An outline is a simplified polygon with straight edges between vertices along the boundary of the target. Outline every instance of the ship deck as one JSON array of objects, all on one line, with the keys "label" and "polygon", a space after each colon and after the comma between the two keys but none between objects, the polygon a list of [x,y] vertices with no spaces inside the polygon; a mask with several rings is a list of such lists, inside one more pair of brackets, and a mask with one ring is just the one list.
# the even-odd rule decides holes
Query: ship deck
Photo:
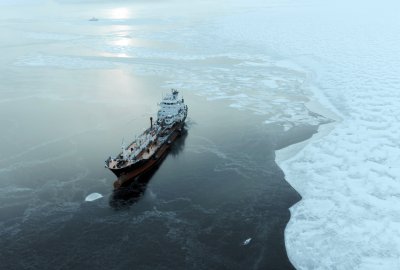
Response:
[{"label": "ship deck", "polygon": [[[137,155],[136,160],[137,161],[143,159],[149,159],[157,150],[160,146],[160,143],[154,143],[149,146],[150,147],[145,148],[142,152]],[[113,160],[108,163],[109,168],[118,168],[117,166],[117,162],[118,163],[116,160]],[[121,166],[119,168],[122,168],[133,163],[133,162],[128,161]],[[130,147],[134,145],[134,144],[135,143],[131,144],[127,151],[129,156],[130,154],[131,156],[132,152]]]},{"label": "ship deck", "polygon": [[160,144],[157,143],[150,145],[148,148],[143,151],[138,155],[137,159],[147,159],[151,157],[156,151],[159,148]]},{"label": "ship deck", "polygon": [[[157,140],[157,141],[152,143],[147,147],[142,150],[136,157],[135,161],[132,161],[128,160],[123,163],[120,163],[120,166],[117,166],[118,162],[117,160],[112,160],[108,163],[108,167],[111,169],[124,168],[140,160],[147,159],[148,159],[166,142],[161,141],[161,142]],[[133,141],[126,149],[126,151],[129,157],[131,155],[133,151],[131,149],[135,150],[138,146],[136,141]],[[121,152],[118,156],[121,162],[121,160],[122,153]],[[171,134],[176,130],[177,126],[175,126],[173,130],[170,134]],[[145,131],[148,132],[149,130]]]}]

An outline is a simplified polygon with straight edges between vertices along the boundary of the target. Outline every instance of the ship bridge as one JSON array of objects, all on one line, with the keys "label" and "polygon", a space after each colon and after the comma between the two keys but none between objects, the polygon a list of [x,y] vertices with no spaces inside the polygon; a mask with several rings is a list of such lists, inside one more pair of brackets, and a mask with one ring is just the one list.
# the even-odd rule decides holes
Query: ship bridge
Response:
[{"label": "ship bridge", "polygon": [[187,107],[184,103],[183,97],[182,99],[178,98],[179,93],[176,89],[172,89],[170,93],[163,97],[163,100],[159,103],[160,108],[157,115],[158,116],[158,120],[159,122],[163,122],[168,125],[177,122],[184,121],[182,120],[186,117],[187,111]]}]

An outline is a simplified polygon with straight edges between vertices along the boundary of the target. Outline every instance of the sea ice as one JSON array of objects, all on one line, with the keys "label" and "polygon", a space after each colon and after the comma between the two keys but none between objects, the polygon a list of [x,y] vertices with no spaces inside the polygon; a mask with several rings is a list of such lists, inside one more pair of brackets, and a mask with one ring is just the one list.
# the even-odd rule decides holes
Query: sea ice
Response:
[{"label": "sea ice", "polygon": [[242,245],[246,245],[250,244],[250,243],[252,239],[253,238],[249,238],[245,240],[242,244]]},{"label": "sea ice", "polygon": [[103,195],[99,193],[92,193],[88,195],[85,199],[85,201],[90,202],[94,201],[103,197]]},{"label": "sea ice", "polygon": [[[334,5],[326,3],[296,8],[296,24],[278,28],[284,35],[282,51],[287,53],[296,51],[310,56],[297,59],[310,67],[313,73],[311,77],[316,97],[328,107],[333,107],[343,120],[337,123],[332,131],[312,140],[294,158],[279,163],[288,181],[302,196],[302,200],[290,209],[291,219],[285,231],[285,240],[289,258],[297,269],[400,269],[400,167],[397,162],[400,158],[400,129],[398,111],[400,100],[400,81],[397,74],[400,74],[400,47],[394,44],[400,43],[400,24],[394,11],[400,7],[395,1],[386,1],[377,3],[356,1],[358,5],[340,1]],[[281,15],[294,12],[289,8],[280,10]],[[310,25],[310,18],[314,18],[314,26]],[[270,36],[276,37],[277,33],[268,32]]]},{"label": "sea ice", "polygon": [[84,37],[80,35],[63,34],[59,33],[39,32],[29,32],[25,34],[28,38],[41,40],[56,41],[68,41],[77,39],[81,39]]},{"label": "sea ice", "polygon": [[263,80],[264,85],[268,87],[269,88],[277,88],[278,86],[277,82],[274,80]]},{"label": "sea ice", "polygon": [[[278,61],[273,65],[286,69],[286,78],[279,80],[278,89],[286,94],[292,91],[313,97],[337,115],[329,113],[337,122],[334,128],[321,126],[320,131],[309,144],[302,144],[302,149],[294,158],[279,163],[288,181],[302,196],[302,200],[291,208],[291,219],[285,231],[285,240],[289,258],[297,269],[400,269],[400,165],[400,128],[399,121],[400,87],[400,36],[400,22],[398,18],[399,2],[390,0],[379,1],[315,1],[311,0],[273,6],[266,3],[253,10],[222,17],[213,25],[224,25],[213,28],[217,36],[229,41],[231,48],[261,48],[265,51],[272,51],[292,61]],[[282,114],[276,113],[274,120],[281,121],[287,129],[291,122],[304,121],[303,113],[293,110],[297,103],[289,102]],[[250,6],[261,1],[247,1]],[[256,108],[258,104],[253,101],[249,106]],[[290,78],[295,78],[300,75],[294,84]],[[302,87],[296,89],[296,83]]]},{"label": "sea ice", "polygon": [[36,55],[31,55],[20,57],[14,64],[17,66],[40,67],[52,67],[70,69],[108,69],[116,67],[113,62],[101,60],[102,59],[96,58],[86,59],[82,57],[67,56],[63,56],[47,55],[40,54]]}]

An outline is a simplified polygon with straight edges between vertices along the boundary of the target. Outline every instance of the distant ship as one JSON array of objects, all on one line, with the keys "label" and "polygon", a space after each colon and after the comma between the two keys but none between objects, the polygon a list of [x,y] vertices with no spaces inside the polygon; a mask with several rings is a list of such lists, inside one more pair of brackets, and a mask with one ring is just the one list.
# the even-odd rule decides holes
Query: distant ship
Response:
[{"label": "distant ship", "polygon": [[109,157],[105,162],[105,167],[111,170],[118,178],[114,183],[114,188],[118,188],[130,180],[147,172],[160,163],[166,155],[171,145],[182,133],[187,115],[188,110],[188,106],[184,104],[184,99],[178,97],[179,93],[176,89],[172,89],[170,93],[163,97],[157,115],[157,119],[154,124],[152,116],[150,119],[150,127],[147,129],[128,146],[122,145],[122,152],[115,157]]},{"label": "distant ship", "polygon": [[93,17],[88,20],[90,21],[98,21],[99,19],[95,17]]}]

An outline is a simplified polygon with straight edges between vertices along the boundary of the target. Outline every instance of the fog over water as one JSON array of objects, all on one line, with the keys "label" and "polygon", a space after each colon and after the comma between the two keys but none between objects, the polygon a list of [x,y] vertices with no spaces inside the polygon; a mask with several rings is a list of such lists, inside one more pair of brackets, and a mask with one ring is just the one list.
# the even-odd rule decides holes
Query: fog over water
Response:
[{"label": "fog over water", "polygon": [[[388,0],[381,5],[356,1],[350,5],[344,1],[222,1],[98,1],[47,1],[0,1],[0,126],[0,269],[128,269],[236,269],[395,269],[399,265],[398,256],[400,233],[397,226],[398,170],[398,90],[399,53],[396,45],[400,36],[395,2]],[[125,189],[113,191],[112,186],[115,176],[104,168],[104,159],[119,152],[121,140],[129,141],[149,126],[149,116],[155,116],[160,98],[171,88],[179,88],[189,107],[186,132],[174,145],[171,152],[159,168]]]}]

